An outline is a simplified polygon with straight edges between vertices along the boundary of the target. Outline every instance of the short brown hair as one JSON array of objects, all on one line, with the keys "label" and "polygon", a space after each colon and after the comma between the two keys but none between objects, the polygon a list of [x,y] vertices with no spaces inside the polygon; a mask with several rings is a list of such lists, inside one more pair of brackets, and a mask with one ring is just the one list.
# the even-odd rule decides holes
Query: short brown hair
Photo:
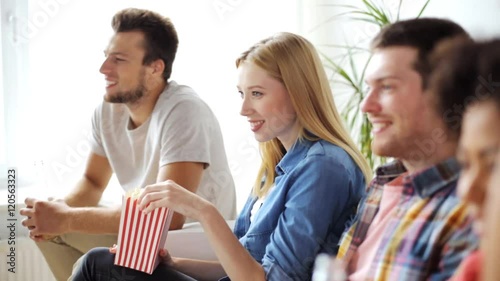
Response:
[{"label": "short brown hair", "polygon": [[178,38],[176,30],[169,18],[160,15],[154,12],[146,10],[133,8],[129,8],[117,12],[113,17],[111,25],[115,33],[131,31],[139,31],[143,33],[145,38],[144,46],[145,50],[145,55],[142,63],[146,65],[158,59],[164,60],[165,68],[163,74],[165,81],[169,80],[172,70],[172,66],[175,59],[178,43]]},{"label": "short brown hair", "polygon": [[443,118],[448,128],[459,136],[461,129],[461,125],[464,113],[470,105],[485,101],[494,101],[500,112],[500,51],[500,39],[480,42],[475,42],[467,38],[457,38],[452,40],[448,40],[441,43],[430,57],[435,69],[430,78],[430,90],[433,95],[437,111]]},{"label": "short brown hair", "polygon": [[427,88],[429,74],[431,71],[428,61],[428,57],[434,48],[441,40],[451,38],[457,36],[468,36],[467,32],[458,24],[450,20],[437,18],[420,18],[401,21],[396,22],[383,28],[379,34],[372,40],[371,49],[380,49],[397,46],[410,47],[417,49],[418,53],[417,60],[414,65],[415,69],[422,77],[423,89]]}]

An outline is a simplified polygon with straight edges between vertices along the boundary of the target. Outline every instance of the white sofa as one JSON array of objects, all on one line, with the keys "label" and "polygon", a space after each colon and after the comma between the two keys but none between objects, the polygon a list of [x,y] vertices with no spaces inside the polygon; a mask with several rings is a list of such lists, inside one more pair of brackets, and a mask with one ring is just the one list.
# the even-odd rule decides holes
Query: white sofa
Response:
[{"label": "white sofa", "polygon": [[[185,224],[182,230],[169,231],[164,248],[168,249],[169,253],[173,256],[178,257],[206,260],[217,260],[214,252],[200,224],[196,222]],[[235,221],[227,221],[230,228],[233,229]]]},{"label": "white sofa", "polygon": [[[5,281],[29,281],[33,280],[42,281],[55,281],[55,280],[38,248],[35,244],[28,236],[28,230],[20,224],[24,217],[19,215],[19,209],[24,207],[24,199],[28,195],[40,198],[37,193],[29,190],[20,190],[17,195],[16,213],[15,220],[16,230],[15,234],[16,240],[16,274],[9,273],[6,267],[0,265],[0,280]],[[186,223],[183,229],[169,232],[166,239],[165,248],[168,249],[172,256],[208,260],[216,260],[216,257],[206,237],[200,224],[196,223]],[[3,199],[0,203],[0,264],[5,265],[7,261],[7,254],[9,253],[11,245],[9,245],[7,240],[10,235],[10,231],[6,226],[9,218],[7,204]],[[0,190],[0,198],[7,198],[6,190]],[[234,225],[234,221],[227,221],[232,230]]]}]

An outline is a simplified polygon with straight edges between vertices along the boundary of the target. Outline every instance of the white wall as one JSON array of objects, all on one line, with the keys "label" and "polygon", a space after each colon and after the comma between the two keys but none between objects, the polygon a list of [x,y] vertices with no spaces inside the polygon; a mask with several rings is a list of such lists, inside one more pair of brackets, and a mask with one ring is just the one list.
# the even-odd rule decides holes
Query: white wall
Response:
[{"label": "white wall", "polygon": [[[335,16],[347,11],[345,8],[340,7],[340,5],[347,5],[362,6],[361,0],[309,0],[308,7],[314,15],[306,26],[301,27],[305,33],[309,35],[316,44],[321,47],[327,44],[341,44],[347,40],[349,43],[361,43],[365,41],[361,39],[373,37],[379,31],[372,24],[360,22],[354,23],[349,19],[349,15],[339,16]],[[482,0],[478,1],[472,0],[431,0],[422,16],[427,17],[438,17],[447,18],[457,22],[465,28],[473,37],[477,39],[500,35],[500,25],[497,24],[500,7],[500,0]],[[403,19],[412,18],[416,16],[427,0],[404,0],[401,7],[400,18]],[[394,15],[398,14],[397,13],[400,0],[373,0],[373,2],[381,4],[389,10]]]},{"label": "white wall", "polygon": [[[337,16],[348,11],[339,5],[349,5],[362,6],[361,0],[309,0],[307,6],[313,16],[309,16],[310,20],[301,26],[301,30],[317,45],[320,50],[334,56],[342,52],[337,48],[332,48],[331,44],[350,44],[359,47],[367,47],[369,42],[379,31],[373,24],[351,20],[349,15]],[[500,36],[500,25],[497,24],[500,7],[500,0],[483,0],[479,1],[469,0],[431,0],[422,16],[427,17],[439,17],[451,19],[461,25],[476,39],[488,38],[494,36]],[[404,0],[401,8],[400,19],[414,18],[427,0]],[[400,0],[372,0],[376,3],[382,3],[395,17],[397,13]]]},{"label": "white wall", "polygon": [[[40,174],[37,181],[43,183],[49,191],[43,194],[61,193],[71,187],[81,175],[89,148],[87,138],[90,131],[90,118],[94,108],[102,99],[104,91],[104,79],[98,70],[104,58],[103,52],[112,33],[110,24],[113,14],[122,8],[133,7],[150,9],[170,17],[177,29],[180,42],[172,76],[177,82],[192,86],[215,112],[221,124],[230,165],[237,186],[238,208],[241,208],[253,182],[259,161],[257,145],[245,119],[239,115],[240,97],[236,90],[235,58],[254,43],[278,31],[297,32],[297,17],[296,2],[288,0],[220,0],[168,1],[146,0],[137,1],[33,0],[30,4],[30,13],[27,19],[28,27],[23,29],[22,35],[29,40],[30,54],[29,84],[31,89],[28,97],[18,104],[18,110],[23,113],[17,122],[23,132],[14,140],[22,152],[17,154],[16,165],[24,167],[23,171]],[[33,168],[43,162],[43,168]],[[105,196],[117,196],[108,191]],[[120,191],[114,187],[113,192]]]},{"label": "white wall", "polygon": [[[301,23],[301,29],[313,42],[318,47],[319,51],[327,55],[338,63],[342,61],[342,57],[347,52],[343,49],[332,45],[346,45],[364,48],[368,48],[371,39],[379,32],[379,28],[374,24],[362,21],[356,21],[351,18],[361,16],[353,14],[345,14],[352,9],[347,9],[345,5],[364,7],[361,0],[310,0],[305,4],[310,14],[303,17],[309,20]],[[500,35],[500,26],[497,22],[500,9],[500,0],[483,0],[479,1],[469,0],[431,0],[422,16],[427,17],[438,17],[450,19],[460,24],[476,39],[488,38]],[[406,19],[416,17],[427,0],[403,0],[400,12],[400,19]],[[335,100],[338,108],[344,108],[347,100],[352,94],[352,87],[346,87],[340,83],[332,83]],[[400,0],[371,0],[387,9],[393,16],[395,21]],[[368,52],[355,56],[357,73],[360,73],[368,57]],[[334,79],[339,80],[334,71],[326,71]],[[350,70],[347,59],[342,66]],[[356,132],[352,129],[351,133],[356,139]]]},{"label": "white wall", "polygon": [[[339,44],[346,38],[354,42],[374,35],[378,31],[365,24],[352,27],[338,19],[330,20],[339,10],[327,5],[339,3],[351,4],[355,1],[323,0],[175,0],[168,1],[146,0],[108,0],[94,1],[72,0],[30,0],[30,14],[23,20],[29,27],[22,30],[21,36],[29,41],[29,70],[21,81],[31,88],[27,95],[19,95],[15,108],[19,114],[15,125],[17,129],[15,137],[7,144],[6,151],[17,150],[14,166],[20,167],[20,178],[39,171],[38,183],[42,182],[48,190],[44,195],[65,192],[80,177],[88,149],[87,135],[90,130],[90,117],[94,108],[102,99],[104,80],[98,70],[103,58],[103,51],[112,33],[110,23],[112,15],[123,7],[135,7],[152,9],[171,18],[178,30],[180,43],[172,77],[179,82],[192,86],[216,113],[222,126],[228,157],[237,186],[238,207],[241,207],[248,193],[258,166],[258,153],[256,143],[243,117],[239,116],[240,99],[235,89],[234,58],[255,42],[278,31],[298,32],[313,41],[321,51],[331,51],[327,44]],[[457,21],[476,37],[485,37],[500,34],[500,25],[494,24],[500,1],[496,0],[473,1],[469,0],[432,0],[424,16],[443,16]],[[402,11],[403,18],[413,16],[425,0],[405,0]],[[387,4],[394,12],[400,0],[386,0]],[[336,99],[342,101],[340,88],[334,88]],[[105,194],[111,198],[120,189],[115,188]],[[38,167],[43,160],[44,167]]]},{"label": "white wall", "polygon": [[[500,25],[498,24],[498,20],[500,13],[500,0],[482,0],[478,1],[472,0],[457,0],[453,1],[449,0],[431,0],[424,14],[426,16],[444,17],[455,21],[464,27],[474,38],[479,39],[488,38],[494,36],[500,36]],[[422,0],[416,1],[407,1],[407,7],[402,11],[406,14],[415,6],[419,7],[418,3],[422,3]]]}]

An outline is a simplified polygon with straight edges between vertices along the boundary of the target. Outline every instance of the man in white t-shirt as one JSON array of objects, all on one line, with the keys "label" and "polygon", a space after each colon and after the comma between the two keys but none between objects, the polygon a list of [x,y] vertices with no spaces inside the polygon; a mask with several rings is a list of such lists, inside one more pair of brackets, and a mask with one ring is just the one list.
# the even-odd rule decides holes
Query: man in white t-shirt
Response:
[{"label": "man in white t-shirt", "polygon": [[[195,192],[214,204],[226,219],[235,219],[236,205],[234,183],[228,166],[221,133],[217,119],[206,103],[201,100],[192,89],[169,80],[178,44],[176,31],[169,19],[150,11],[135,9],[126,9],[113,16],[112,25],[115,32],[105,52],[105,60],[100,69],[106,79],[106,90],[103,103],[96,108],[92,121],[92,147],[83,176],[74,189],[62,200],[49,201],[26,198],[26,207],[20,213],[28,217],[21,223],[30,229],[30,237],[36,241],[57,280],[66,280],[70,277],[73,265],[85,252],[96,246],[112,246],[116,241],[120,218],[121,207],[96,207],[113,173],[125,191],[170,179]],[[175,213],[169,229],[181,229],[187,218]]]}]

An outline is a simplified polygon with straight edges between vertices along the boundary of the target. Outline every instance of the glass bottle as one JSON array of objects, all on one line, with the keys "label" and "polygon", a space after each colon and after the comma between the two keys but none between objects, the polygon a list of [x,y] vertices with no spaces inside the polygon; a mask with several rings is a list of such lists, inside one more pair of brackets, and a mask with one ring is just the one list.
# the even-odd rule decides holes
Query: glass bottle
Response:
[{"label": "glass bottle", "polygon": [[344,267],[341,261],[335,258],[335,256],[331,256],[325,253],[321,253],[316,257],[313,270],[312,281],[347,281],[347,276]]}]

